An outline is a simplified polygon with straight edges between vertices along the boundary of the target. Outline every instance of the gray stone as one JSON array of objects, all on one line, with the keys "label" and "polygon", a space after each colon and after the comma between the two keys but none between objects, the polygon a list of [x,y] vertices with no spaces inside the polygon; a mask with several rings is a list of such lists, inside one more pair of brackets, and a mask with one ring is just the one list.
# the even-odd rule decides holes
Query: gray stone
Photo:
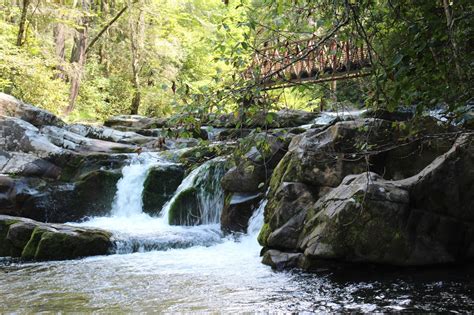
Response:
[{"label": "gray stone", "polygon": [[63,121],[53,114],[45,110],[40,109],[31,105],[25,103],[13,97],[13,96],[2,93],[0,93],[0,115],[5,116],[16,117],[29,123],[37,127],[47,125],[51,125],[61,127],[65,125]]}]

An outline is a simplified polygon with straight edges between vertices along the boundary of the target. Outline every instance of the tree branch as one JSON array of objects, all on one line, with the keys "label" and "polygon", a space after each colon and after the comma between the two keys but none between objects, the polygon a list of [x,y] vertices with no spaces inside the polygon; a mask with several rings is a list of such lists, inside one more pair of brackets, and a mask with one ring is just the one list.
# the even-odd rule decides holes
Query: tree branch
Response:
[{"label": "tree branch", "polygon": [[119,19],[121,15],[123,15],[129,7],[128,5],[127,5],[120,10],[115,17],[108,22],[102,29],[91,41],[87,47],[86,50],[85,54],[87,55],[90,50],[93,46],[108,29]]}]

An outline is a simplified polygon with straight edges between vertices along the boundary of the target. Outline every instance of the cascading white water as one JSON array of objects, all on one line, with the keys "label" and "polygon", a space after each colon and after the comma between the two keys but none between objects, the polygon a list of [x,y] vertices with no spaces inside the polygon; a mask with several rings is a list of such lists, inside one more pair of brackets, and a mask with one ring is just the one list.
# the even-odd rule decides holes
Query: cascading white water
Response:
[{"label": "cascading white water", "polygon": [[327,125],[331,123],[336,119],[339,118],[344,120],[349,118],[353,118],[354,119],[361,116],[361,115],[367,111],[366,109],[361,109],[363,110],[346,110],[330,112],[329,111],[321,112],[319,116],[312,121],[311,123],[299,126],[302,128],[308,129],[312,127],[314,125]]},{"label": "cascading white water", "polygon": [[225,172],[224,163],[226,161],[220,158],[216,158],[203,164],[191,172],[183,181],[178,188],[171,200],[166,203],[161,213],[165,222],[170,222],[170,211],[172,206],[177,200],[183,192],[193,187],[197,188],[197,199],[200,215],[199,223],[205,225],[212,224],[216,224],[220,222],[220,217],[224,201],[224,193],[220,185],[220,181]]},{"label": "cascading white water", "polygon": [[122,177],[117,184],[117,191],[112,206],[112,215],[116,217],[129,217],[139,215],[141,215],[143,206],[142,195],[146,178],[149,170],[152,166],[157,164],[157,157],[147,153],[146,153],[133,157],[129,165],[122,168]]},{"label": "cascading white water", "polygon": [[266,207],[268,201],[267,199],[263,199],[260,203],[258,208],[255,211],[249,220],[248,228],[247,230],[247,234],[251,237],[255,237],[260,231],[264,223],[264,213],[265,205]]},{"label": "cascading white water", "polygon": [[[209,246],[222,241],[222,235],[219,224],[220,216],[223,205],[223,192],[220,186],[220,179],[224,174],[223,161],[217,159],[206,162],[188,175],[181,184],[170,201],[163,208],[161,217],[152,217],[142,211],[143,202],[142,197],[144,186],[149,170],[153,167],[158,165],[162,166],[175,164],[157,154],[144,153],[132,157],[129,164],[122,169],[122,177],[117,184],[117,191],[112,205],[111,216],[93,218],[78,225],[105,229],[113,232],[116,246],[116,253],[125,253],[167,249],[172,248],[183,248],[200,245]],[[199,226],[188,227],[184,226],[169,226],[168,214],[170,206],[182,191],[197,186],[197,201],[202,217]]]}]

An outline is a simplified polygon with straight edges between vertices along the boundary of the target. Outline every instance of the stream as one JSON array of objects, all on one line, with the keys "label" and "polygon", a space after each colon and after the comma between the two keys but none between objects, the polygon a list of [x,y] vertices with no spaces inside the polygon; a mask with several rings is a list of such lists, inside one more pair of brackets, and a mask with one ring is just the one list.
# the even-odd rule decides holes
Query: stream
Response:
[{"label": "stream", "polygon": [[[44,312],[48,311],[83,312],[103,311],[112,312],[274,312],[331,312],[430,311],[442,312],[447,311],[467,312],[474,309],[474,270],[467,268],[423,268],[400,271],[374,267],[342,267],[331,269],[322,269],[314,273],[295,271],[277,272],[262,264],[259,255],[261,248],[256,239],[263,222],[264,200],[249,222],[248,234],[224,237],[220,230],[219,219],[223,201],[223,193],[199,196],[203,224],[195,226],[173,226],[168,224],[169,203],[165,205],[159,217],[152,217],[142,212],[142,192],[148,169],[156,165],[165,166],[172,163],[157,155],[143,154],[131,160],[130,165],[123,168],[110,216],[95,218],[75,225],[102,228],[113,232],[115,243],[115,253],[108,256],[91,257],[78,260],[26,263],[3,259],[0,263],[0,312]],[[206,177],[206,162],[185,178],[176,193],[193,185],[198,180],[220,180]]]}]

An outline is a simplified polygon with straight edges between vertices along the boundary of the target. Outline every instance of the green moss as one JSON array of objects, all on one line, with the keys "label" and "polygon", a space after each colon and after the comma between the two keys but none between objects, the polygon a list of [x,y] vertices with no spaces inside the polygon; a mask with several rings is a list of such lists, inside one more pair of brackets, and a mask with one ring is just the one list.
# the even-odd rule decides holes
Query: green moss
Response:
[{"label": "green moss", "polygon": [[300,161],[291,154],[286,154],[283,158],[279,163],[273,172],[272,176],[270,180],[270,194],[275,193],[283,181],[297,181],[300,176],[298,176],[301,171]]},{"label": "green moss", "polygon": [[197,197],[197,188],[192,187],[181,192],[173,202],[170,207],[169,214],[169,224],[174,225],[194,225],[199,223],[201,214]]},{"label": "green moss", "polygon": [[30,239],[23,250],[21,254],[21,258],[27,260],[32,260],[36,258],[38,245],[41,240],[42,236],[46,231],[45,229],[38,227],[36,228],[35,228],[30,238]]},{"label": "green moss", "polygon": [[234,147],[230,145],[226,144],[224,145],[211,145],[197,146],[187,151],[180,156],[179,162],[189,167],[196,166],[205,162],[213,158],[218,156],[222,156],[230,154],[234,149]]},{"label": "green moss", "polygon": [[149,172],[146,180],[144,184],[143,197],[143,211],[149,214],[154,215],[159,214],[165,203],[170,200],[176,190],[184,178],[184,171],[182,167],[178,166],[159,166],[151,169]]},{"label": "green moss", "polygon": [[6,239],[10,226],[18,222],[18,220],[2,220],[4,221],[0,221],[0,257],[9,256],[15,256],[17,255],[13,255],[15,251],[15,249],[13,245],[10,241]]},{"label": "green moss", "polygon": [[233,193],[225,193],[224,202],[224,208],[226,208],[230,205],[233,195]]},{"label": "green moss", "polygon": [[88,256],[107,254],[113,244],[110,241],[110,234],[105,232],[95,231],[53,232],[38,227],[33,232],[30,240],[23,250],[21,257],[27,260],[56,260],[71,259]]},{"label": "green moss", "polygon": [[265,223],[260,231],[257,239],[260,245],[263,246],[267,246],[267,240],[272,231],[268,223]]}]

